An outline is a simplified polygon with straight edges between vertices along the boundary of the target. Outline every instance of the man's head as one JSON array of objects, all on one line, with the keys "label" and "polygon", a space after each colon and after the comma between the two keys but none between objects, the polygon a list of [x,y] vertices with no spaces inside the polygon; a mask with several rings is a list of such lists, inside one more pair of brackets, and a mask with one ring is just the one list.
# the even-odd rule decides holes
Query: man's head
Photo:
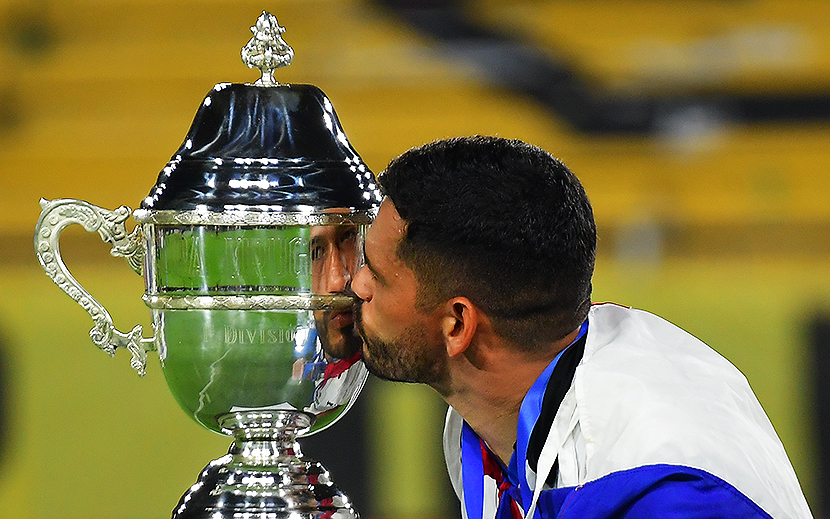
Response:
[{"label": "man's head", "polygon": [[[465,297],[488,317],[496,334],[522,351],[543,353],[547,346],[570,333],[584,320],[588,312],[596,244],[596,232],[591,206],[579,181],[563,164],[543,150],[521,142],[489,137],[469,137],[436,142],[410,150],[391,162],[378,179],[387,198],[366,242],[366,259],[372,262],[372,232],[388,228],[397,233],[394,251],[396,259],[413,273],[414,287],[413,310],[424,316],[454,297]],[[355,281],[354,290],[365,300],[365,286]],[[384,219],[398,220],[394,230]],[[372,329],[363,331],[371,337]]]}]

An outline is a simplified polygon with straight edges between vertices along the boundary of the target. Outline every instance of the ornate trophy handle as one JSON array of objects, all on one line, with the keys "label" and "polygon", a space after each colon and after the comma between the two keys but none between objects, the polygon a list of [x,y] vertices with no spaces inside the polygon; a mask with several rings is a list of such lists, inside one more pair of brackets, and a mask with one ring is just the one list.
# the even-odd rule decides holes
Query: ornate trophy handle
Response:
[{"label": "ornate trophy handle", "polygon": [[89,313],[96,325],[89,331],[92,341],[112,357],[118,347],[124,347],[132,353],[131,366],[144,377],[148,352],[156,350],[154,338],[142,338],[142,326],[136,325],[129,334],[116,330],[108,311],[90,295],[69,272],[60,255],[59,242],[60,233],[71,224],[80,224],[89,232],[97,231],[103,240],[113,245],[111,255],[125,257],[133,271],[142,274],[145,251],[142,241],[141,226],[136,226],[132,233],[128,234],[124,223],[131,213],[130,207],[122,206],[113,211],[107,210],[80,200],[70,199],[47,200],[41,199],[41,214],[36,226],[34,240],[36,254],[40,263],[47,274],[57,285]]}]

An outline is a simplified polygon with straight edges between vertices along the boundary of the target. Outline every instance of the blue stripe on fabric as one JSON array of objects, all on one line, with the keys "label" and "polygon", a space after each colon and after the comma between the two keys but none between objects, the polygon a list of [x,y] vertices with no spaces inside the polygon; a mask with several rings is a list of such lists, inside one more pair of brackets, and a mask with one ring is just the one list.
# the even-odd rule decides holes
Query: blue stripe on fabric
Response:
[{"label": "blue stripe on fabric", "polygon": [[[504,474],[512,486],[508,492],[521,508],[532,501],[533,489],[528,484],[525,471],[527,446],[534,426],[541,412],[545,391],[554,370],[562,355],[570,345],[558,353],[536,380],[524,398],[520,410],[517,432],[517,445]],[[462,427],[461,439],[462,463],[462,482],[465,508],[468,519],[483,519],[484,481],[483,461],[479,437],[464,420]],[[587,333],[588,323],[586,320],[581,326],[577,336],[571,344],[575,343]],[[500,503],[498,515],[510,507],[502,507]]]},{"label": "blue stripe on fabric", "polygon": [[479,438],[465,420],[462,425],[461,441],[462,453],[462,481],[464,502],[468,519],[483,519],[483,507],[484,479],[483,462]]},{"label": "blue stripe on fabric", "polygon": [[560,488],[542,491],[538,504],[539,517],[546,519],[635,519],[657,517],[661,519],[712,519],[728,517],[734,519],[772,519],[760,507],[730,484],[706,471],[678,465],[649,465],[628,470],[616,472],[577,487]]},{"label": "blue stripe on fabric", "polygon": [[[510,461],[512,483],[516,486],[516,477],[518,479],[521,497],[520,503],[524,508],[531,504],[534,488],[527,480],[527,450],[531,434],[541,412],[546,389],[555,368],[559,360],[566,350],[580,339],[587,333],[588,321],[586,320],[581,326],[577,336],[568,346],[559,352],[534,383],[524,398],[520,408],[519,418],[517,430],[517,442],[516,449]],[[544,484],[545,475],[539,483]]]}]

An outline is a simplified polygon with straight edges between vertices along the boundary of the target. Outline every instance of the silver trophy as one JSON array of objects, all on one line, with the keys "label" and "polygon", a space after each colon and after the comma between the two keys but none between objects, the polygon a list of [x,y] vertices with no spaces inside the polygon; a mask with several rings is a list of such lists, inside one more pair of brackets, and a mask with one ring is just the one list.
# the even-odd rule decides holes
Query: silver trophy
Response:
[{"label": "silver trophy", "polygon": [[[349,143],[328,97],[313,85],[276,84],[272,71],[291,62],[293,51],[280,37],[284,31],[272,14],[262,12],[241,55],[248,66],[260,69],[262,77],[253,84],[218,84],[205,96],[184,142],[160,173],[156,184],[135,212],[124,206],[112,211],[76,199],[41,200],[42,212],[35,231],[35,249],[41,265],[56,284],[84,308],[95,322],[90,334],[94,343],[112,356],[121,347],[132,353],[131,365],[143,376],[149,352],[157,351],[167,384],[182,409],[203,427],[234,438],[228,454],[209,463],[172,512],[174,518],[350,518],[358,516],[347,498],[334,486],[323,466],[302,456],[297,438],[325,429],[345,413],[354,402],[367,377],[352,319],[354,300],[344,289],[362,261],[362,238],[382,199],[373,175]],[[153,337],[145,338],[140,325],[125,333],[115,329],[107,311],[73,278],[60,257],[59,236],[63,228],[78,223],[112,245],[112,255],[125,257],[132,269],[145,277],[146,291],[143,300],[152,313]],[[124,224],[131,214],[138,224],[130,233]]]}]

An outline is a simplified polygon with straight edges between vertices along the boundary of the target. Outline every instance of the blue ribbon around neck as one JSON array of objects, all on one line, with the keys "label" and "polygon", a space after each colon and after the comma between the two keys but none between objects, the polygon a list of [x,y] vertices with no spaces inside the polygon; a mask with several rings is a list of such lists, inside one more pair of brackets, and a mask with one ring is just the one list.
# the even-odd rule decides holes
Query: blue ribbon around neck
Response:
[{"label": "blue ribbon around neck", "polygon": [[[510,468],[514,467],[518,473],[518,496],[522,501],[518,503],[521,508],[530,505],[534,489],[527,480],[527,447],[534,426],[540,415],[545,392],[553,371],[562,355],[568,348],[565,348],[554,358],[536,380],[522,401],[518,420],[516,449],[510,463]],[[480,438],[465,421],[462,426],[461,440],[462,472],[462,482],[467,519],[491,519],[483,517],[484,495],[484,462],[482,455]],[[581,327],[577,336],[571,344],[582,338],[587,332],[587,320]],[[504,476],[513,479],[506,469]],[[539,485],[545,481],[537,481]],[[538,517],[538,510],[534,516]]]}]

